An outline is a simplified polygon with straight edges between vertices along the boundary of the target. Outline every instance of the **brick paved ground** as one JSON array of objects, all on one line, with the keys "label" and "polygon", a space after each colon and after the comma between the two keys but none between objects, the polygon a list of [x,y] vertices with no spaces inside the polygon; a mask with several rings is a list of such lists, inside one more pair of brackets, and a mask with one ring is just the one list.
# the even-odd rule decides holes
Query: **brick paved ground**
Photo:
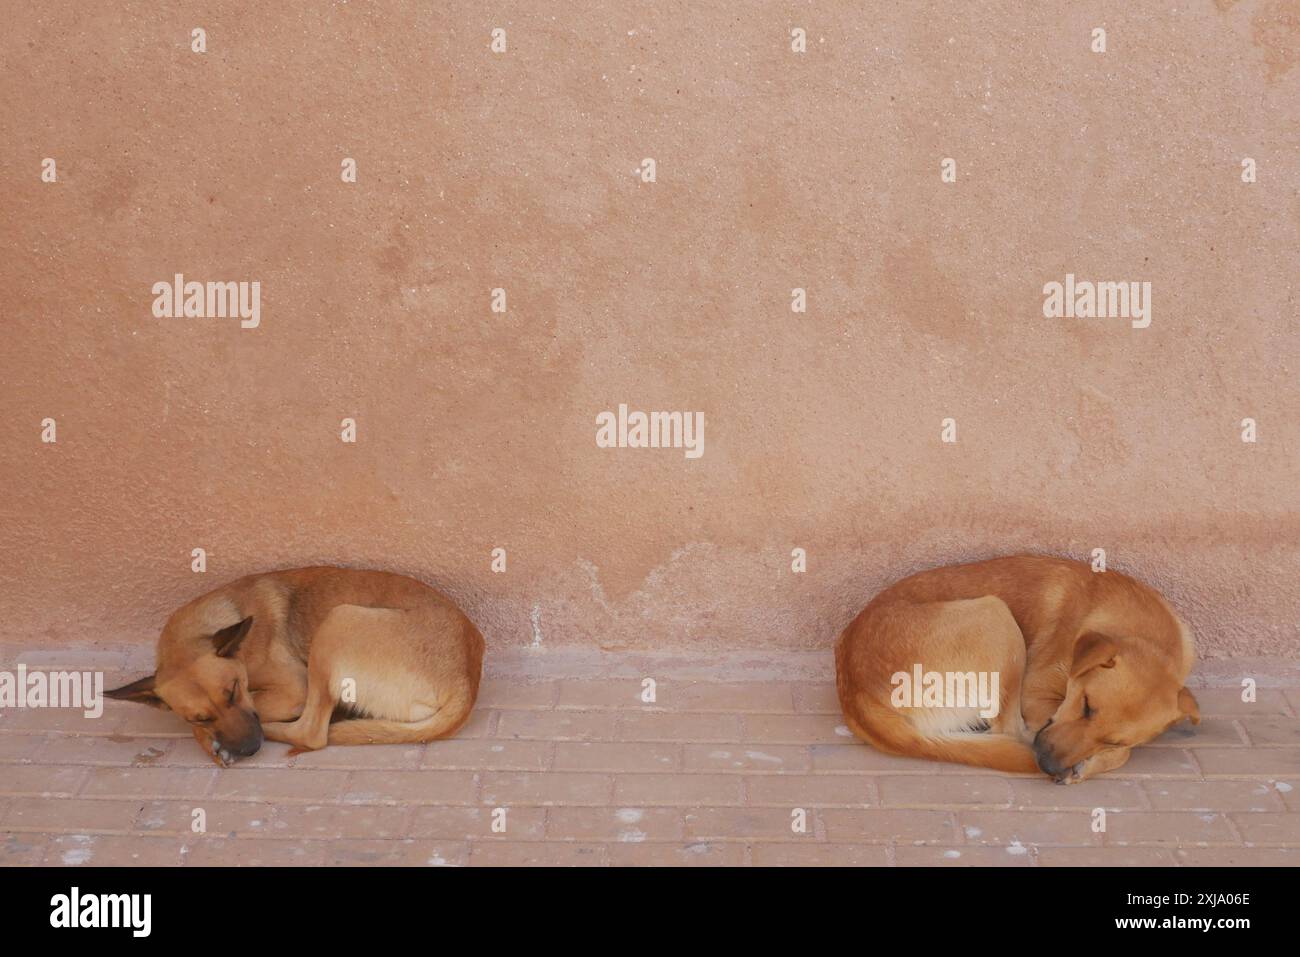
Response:
[{"label": "brick paved ground", "polygon": [[[1300,689],[1293,663],[1278,663],[1272,676],[1252,670],[1262,686],[1255,704],[1243,703],[1235,686],[1196,689],[1205,719],[1196,731],[1177,731],[1140,750],[1123,770],[1077,786],[884,756],[847,736],[828,676],[782,678],[780,661],[684,670],[647,656],[607,656],[584,670],[617,678],[560,678],[534,663],[485,681],[475,717],[456,739],[423,746],[337,748],[289,759],[283,745],[269,744],[256,757],[226,771],[211,765],[174,715],[112,701],[97,722],[70,711],[0,710],[0,864],[300,864],[883,865],[1300,864]],[[149,649],[18,652],[0,647],[0,669],[59,666],[104,669],[110,682],[144,673]],[[641,703],[641,675],[658,676],[656,704]],[[197,808],[207,817],[205,834],[191,830]],[[505,808],[505,833],[493,832],[496,808]],[[1106,809],[1104,833],[1092,828],[1096,808]],[[791,830],[801,808],[807,832]]]}]

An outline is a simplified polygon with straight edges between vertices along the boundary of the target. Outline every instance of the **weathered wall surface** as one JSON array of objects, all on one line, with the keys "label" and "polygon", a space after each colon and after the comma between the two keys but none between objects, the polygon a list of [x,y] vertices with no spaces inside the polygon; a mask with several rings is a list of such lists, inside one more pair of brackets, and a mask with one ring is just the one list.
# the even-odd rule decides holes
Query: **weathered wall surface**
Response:
[{"label": "weathered wall surface", "polygon": [[[1211,655],[1297,654],[1300,616],[1300,441],[1297,322],[1300,251],[1300,6],[1293,0],[1197,0],[1170,6],[1116,3],[851,3],[663,4],[83,3],[13,7],[0,40],[6,90],[0,108],[0,186],[3,190],[2,618],[4,634],[44,642],[153,637],[171,606],[247,571],[319,562],[396,568],[436,583],[463,603],[496,648],[534,642],[644,648],[822,648],[880,585],[920,567],[1023,549],[1080,556],[1103,546],[1112,564],[1164,587]],[[1151,282],[1151,321],[1043,317],[1043,285],[1070,274],[1093,281]],[[154,317],[152,286],[174,277],[260,282],[260,321]],[[703,412],[705,450],[597,448],[595,417],[618,408]],[[209,550],[207,575],[190,572],[192,548]],[[791,573],[794,547],[808,550],[807,573]],[[356,419],[357,442],[340,441],[341,419]],[[489,570],[494,547],[507,549],[506,573]],[[791,29],[807,30],[807,53],[792,51]],[[807,312],[791,312],[793,288],[807,290]],[[1257,421],[1258,442],[1242,442],[1242,419]],[[1106,53],[1091,51],[1093,27],[1106,29]],[[57,442],[41,442],[43,419],[57,420]],[[492,312],[492,289],[506,289],[507,312]],[[940,441],[943,419],[956,420],[957,442]],[[191,51],[194,27],[206,30],[206,53]],[[1257,183],[1242,182],[1245,157],[1256,160]],[[344,159],[357,161],[356,183],[341,180]],[[42,182],[43,159],[56,160],[56,182]]]}]

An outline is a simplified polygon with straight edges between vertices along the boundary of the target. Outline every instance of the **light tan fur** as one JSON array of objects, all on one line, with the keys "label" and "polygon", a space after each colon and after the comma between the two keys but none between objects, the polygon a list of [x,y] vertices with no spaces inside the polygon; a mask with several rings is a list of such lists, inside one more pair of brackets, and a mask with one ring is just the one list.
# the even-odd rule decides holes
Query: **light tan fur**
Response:
[{"label": "light tan fur", "polygon": [[[1190,634],[1158,592],[1113,570],[1095,573],[1084,563],[1047,557],[1016,556],[925,571],[896,583],[878,595],[841,634],[835,648],[838,696],[849,727],[856,735],[884,752],[1025,773],[1041,770],[1062,783],[1074,783],[1124,764],[1132,747],[1150,740],[1184,717],[1199,722],[1196,700],[1184,686],[1194,655]],[[891,699],[896,672],[910,673],[916,664],[928,672],[998,672],[1001,698],[997,715],[984,725],[974,708],[896,707]]]},{"label": "light tan fur", "polygon": [[294,752],[344,744],[423,742],[451,735],[469,718],[479,688],[484,642],[476,627],[448,598],[419,581],[395,574],[328,567],[313,567],[248,576],[192,601],[171,615],[159,639],[155,675],[107,693],[113,697],[169,708],[188,721],[199,744],[222,766],[257,750],[263,737],[292,744]]}]

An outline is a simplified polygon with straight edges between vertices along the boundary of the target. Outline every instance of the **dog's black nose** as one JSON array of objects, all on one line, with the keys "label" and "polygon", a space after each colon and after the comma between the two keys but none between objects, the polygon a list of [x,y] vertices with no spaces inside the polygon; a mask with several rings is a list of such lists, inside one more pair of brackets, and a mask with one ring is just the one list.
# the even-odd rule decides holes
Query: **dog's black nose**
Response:
[{"label": "dog's black nose", "polygon": [[250,735],[238,742],[231,745],[223,745],[233,756],[248,757],[258,752],[263,742],[263,735],[259,727],[255,734]]},{"label": "dog's black nose", "polygon": [[1057,776],[1064,770],[1064,766],[1058,763],[1050,752],[1045,749],[1035,748],[1034,752],[1036,761],[1040,769],[1046,774],[1053,776]]}]

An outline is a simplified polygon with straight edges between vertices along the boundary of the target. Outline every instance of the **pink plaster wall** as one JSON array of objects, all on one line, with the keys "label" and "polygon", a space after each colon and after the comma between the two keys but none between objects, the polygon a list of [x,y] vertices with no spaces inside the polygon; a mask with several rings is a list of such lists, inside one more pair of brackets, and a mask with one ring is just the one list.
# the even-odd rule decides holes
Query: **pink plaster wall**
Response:
[{"label": "pink plaster wall", "polygon": [[[393,568],[427,579],[460,600],[496,648],[533,642],[643,648],[830,648],[836,632],[879,586],[920,567],[1023,549],[1080,556],[1104,546],[1112,565],[1164,587],[1210,655],[1297,654],[1300,616],[1300,439],[1297,329],[1300,222],[1300,8],[1295,0],[1191,0],[1176,5],[1143,3],[79,3],[14,7],[0,36],[6,89],[0,108],[2,351],[0,598],[5,635],[52,642],[105,638],[151,641],[172,606],[248,571],[318,562]],[[180,272],[192,279],[260,281],[261,323],[153,317],[151,286]],[[594,416],[617,405],[704,413],[706,451],[599,449]],[[1043,284],[1069,274],[1093,280],[1152,282],[1152,323],[1042,317]],[[208,574],[190,572],[191,548],[209,549]],[[357,419],[358,443],[339,441],[343,417]],[[658,164],[653,185],[633,174],[646,156]],[[807,573],[790,572],[793,547],[808,550]],[[808,52],[791,52],[791,28],[807,29]],[[504,575],[488,568],[493,547],[508,549]],[[792,288],[807,289],[808,312],[791,313]],[[191,28],[207,30],[207,53],[190,51]],[[939,441],[944,417],[957,420],[957,444]],[[39,441],[43,418],[57,419],[57,443]],[[358,182],[341,182],[342,158],[357,159]],[[490,311],[492,288],[506,288],[508,312]],[[1242,158],[1256,159],[1258,183],[1241,182]],[[1107,29],[1107,53],[1089,50],[1095,26]],[[1240,441],[1244,417],[1258,421],[1258,442]],[[940,181],[942,158],[957,160],[957,182]],[[506,53],[489,50],[493,27],[506,29]],[[57,182],[40,181],[44,157],[57,160]]]}]

